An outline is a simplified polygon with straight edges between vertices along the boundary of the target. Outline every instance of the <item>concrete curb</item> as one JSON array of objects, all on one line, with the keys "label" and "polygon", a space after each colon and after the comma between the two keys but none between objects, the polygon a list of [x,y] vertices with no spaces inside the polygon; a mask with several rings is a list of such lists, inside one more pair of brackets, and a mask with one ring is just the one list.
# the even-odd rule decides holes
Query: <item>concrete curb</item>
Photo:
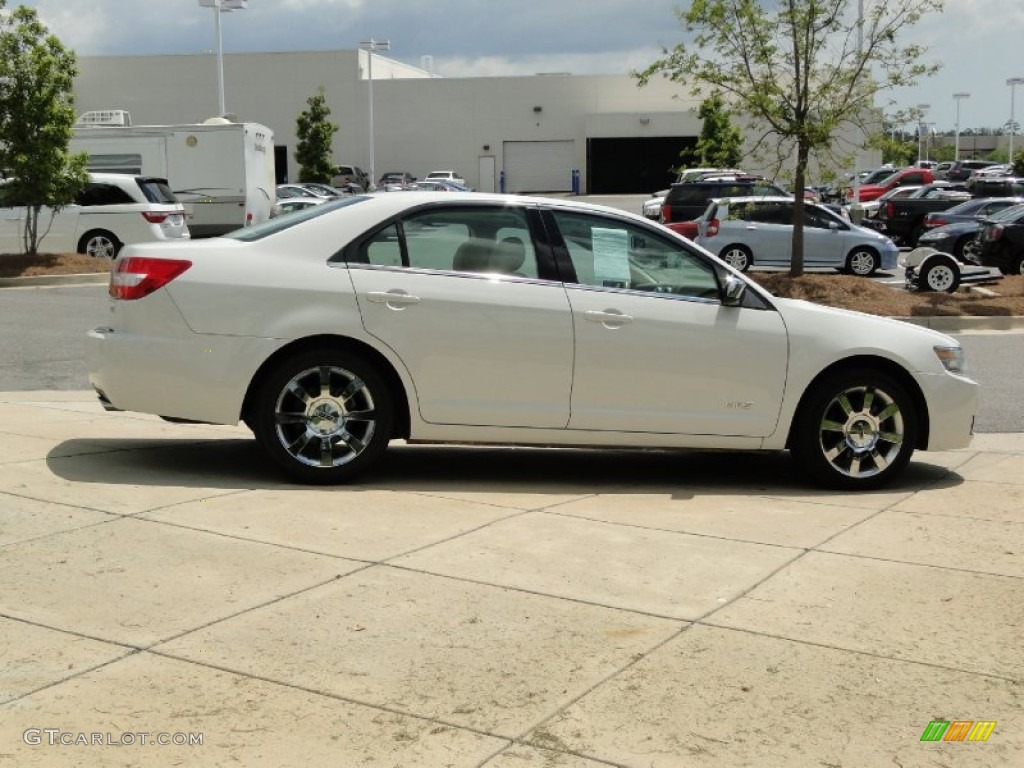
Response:
[{"label": "concrete curb", "polygon": [[57,285],[72,285],[105,284],[110,280],[110,272],[97,273],[58,275],[48,275],[25,277],[0,278],[0,287],[27,287]]},{"label": "concrete curb", "polygon": [[894,318],[902,321],[945,332],[958,331],[991,330],[998,331],[1010,331],[1024,329],[1024,317],[1018,316],[923,316],[919,317],[902,317]]}]

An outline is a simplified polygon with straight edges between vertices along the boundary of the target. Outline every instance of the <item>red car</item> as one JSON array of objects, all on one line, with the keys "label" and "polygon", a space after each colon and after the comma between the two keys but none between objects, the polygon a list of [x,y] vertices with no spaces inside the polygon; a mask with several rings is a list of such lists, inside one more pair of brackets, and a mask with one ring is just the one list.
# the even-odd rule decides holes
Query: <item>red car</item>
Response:
[{"label": "red car", "polygon": [[[893,189],[900,186],[921,185],[932,183],[934,179],[932,171],[927,169],[912,167],[895,171],[877,184],[860,186],[860,203],[874,200]],[[848,204],[853,202],[853,191],[851,187],[846,194]]]}]

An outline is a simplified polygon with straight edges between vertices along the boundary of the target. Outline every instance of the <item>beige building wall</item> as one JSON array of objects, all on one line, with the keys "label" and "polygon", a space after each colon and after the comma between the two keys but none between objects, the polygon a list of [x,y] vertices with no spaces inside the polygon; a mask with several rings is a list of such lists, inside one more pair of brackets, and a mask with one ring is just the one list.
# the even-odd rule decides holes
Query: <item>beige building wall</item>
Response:
[{"label": "beige building wall", "polygon": [[[699,104],[674,83],[658,78],[642,89],[629,75],[581,76],[556,74],[531,76],[445,79],[378,54],[373,59],[374,137],[375,172],[407,171],[420,178],[432,170],[455,168],[476,189],[490,181],[480,172],[491,163],[496,170],[494,186],[505,163],[504,148],[508,142],[571,142],[572,166],[581,172],[581,191],[587,191],[587,140],[592,138],[697,137],[702,126],[695,112]],[[334,162],[371,169],[366,51],[338,51],[226,54],[224,60],[226,110],[239,120],[262,123],[273,129],[276,145],[287,147],[289,179],[297,179],[299,169],[294,159],[296,118],[321,84],[339,130],[334,139]],[[211,55],[82,57],[75,88],[77,110],[127,109],[135,125],[201,122],[217,113],[216,57]],[[752,162],[744,166],[754,173],[768,170]]]}]

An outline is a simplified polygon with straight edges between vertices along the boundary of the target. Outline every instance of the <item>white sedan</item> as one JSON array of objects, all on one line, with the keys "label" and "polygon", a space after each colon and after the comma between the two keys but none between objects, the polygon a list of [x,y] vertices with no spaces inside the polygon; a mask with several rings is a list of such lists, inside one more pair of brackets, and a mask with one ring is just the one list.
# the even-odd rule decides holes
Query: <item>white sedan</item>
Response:
[{"label": "white sedan", "polygon": [[964,372],[963,351],[954,339],[910,324],[773,297],[703,249],[636,215],[572,201],[480,194],[409,193],[342,198],[215,239],[128,246],[112,267],[108,324],[89,333],[90,379],[105,407],[208,423],[249,425],[269,458],[295,480],[317,483],[345,480],[376,462],[392,439],[500,444],[790,450],[810,481],[854,489],[875,488],[899,475],[915,449],[945,450],[969,445],[978,387]]}]

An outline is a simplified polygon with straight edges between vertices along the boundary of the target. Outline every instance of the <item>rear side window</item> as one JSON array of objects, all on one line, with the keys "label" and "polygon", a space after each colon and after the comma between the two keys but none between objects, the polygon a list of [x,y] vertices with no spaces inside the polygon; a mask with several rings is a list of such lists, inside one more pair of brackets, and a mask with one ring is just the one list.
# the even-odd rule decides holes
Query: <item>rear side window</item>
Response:
[{"label": "rear side window", "polygon": [[470,209],[450,208],[418,212],[377,232],[361,245],[358,261],[382,266],[533,277],[538,277],[537,259],[525,214],[522,210],[511,208],[474,208]]},{"label": "rear side window", "polygon": [[116,185],[103,183],[90,183],[79,196],[78,203],[84,207],[109,205],[130,204],[137,202],[130,194]]},{"label": "rear side window", "polygon": [[162,179],[146,178],[137,178],[136,181],[144,196],[149,202],[159,204],[173,204],[178,202],[173,192],[169,187],[166,181]]}]

